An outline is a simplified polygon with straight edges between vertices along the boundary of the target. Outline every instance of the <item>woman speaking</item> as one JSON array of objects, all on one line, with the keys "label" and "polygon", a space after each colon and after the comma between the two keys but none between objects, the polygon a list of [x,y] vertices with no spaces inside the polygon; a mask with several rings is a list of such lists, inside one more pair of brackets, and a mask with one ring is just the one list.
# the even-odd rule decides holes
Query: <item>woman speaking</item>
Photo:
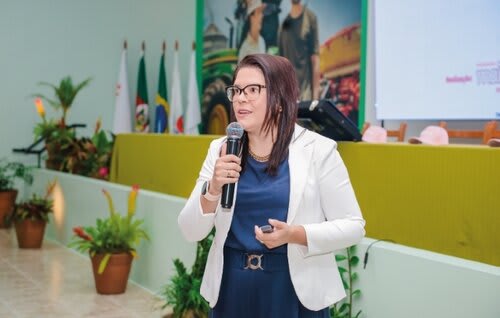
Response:
[{"label": "woman speaking", "polygon": [[[262,54],[253,54],[245,57],[238,65],[233,78],[233,84],[226,89],[228,99],[232,102],[232,120],[240,124],[244,131],[241,141],[241,150],[234,154],[227,154],[226,137],[212,141],[193,191],[178,218],[179,225],[185,237],[191,241],[203,240],[215,226],[215,236],[210,250],[200,291],[211,307],[209,317],[284,317],[288,318],[329,317],[329,307],[346,296],[333,252],[358,243],[365,234],[363,218],[345,166],[337,150],[337,142],[296,125],[299,90],[294,68],[286,58]],[[220,198],[225,184],[235,184],[234,204],[229,208],[222,208]]]}]

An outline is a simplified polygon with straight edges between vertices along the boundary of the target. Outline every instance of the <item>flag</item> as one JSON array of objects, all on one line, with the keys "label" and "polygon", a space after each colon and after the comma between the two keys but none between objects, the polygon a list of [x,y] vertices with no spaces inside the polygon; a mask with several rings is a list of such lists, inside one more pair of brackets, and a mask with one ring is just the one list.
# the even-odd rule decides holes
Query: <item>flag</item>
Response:
[{"label": "flag", "polygon": [[170,125],[170,132],[176,134],[183,133],[183,115],[182,100],[180,82],[180,76],[178,64],[178,53],[177,46],[174,55],[174,61],[172,81],[172,95],[171,102]]},{"label": "flag", "polygon": [[128,88],[127,63],[126,53],[126,49],[123,49],[121,56],[120,68],[119,72],[118,81],[116,85],[115,98],[115,108],[114,115],[113,134],[128,133],[132,132],[132,121],[130,103]]},{"label": "flag", "polygon": [[156,96],[155,126],[155,133],[161,133],[168,132],[168,115],[170,111],[170,107],[167,100],[167,82],[165,72],[165,68],[164,63],[165,53],[163,52],[161,56],[159,72],[158,89]]},{"label": "flag", "polygon": [[189,76],[189,82],[187,100],[187,105],[185,117],[185,133],[192,135],[199,135],[199,126],[201,123],[201,116],[199,96],[197,81],[196,70],[196,52],[194,49],[191,56]]},{"label": "flag", "polygon": [[149,105],[148,98],[147,87],[146,74],[145,63],[144,48],[141,52],[141,56],[139,64],[138,76],[137,85],[136,106],[135,119],[135,132],[149,132],[149,124],[148,103]]}]

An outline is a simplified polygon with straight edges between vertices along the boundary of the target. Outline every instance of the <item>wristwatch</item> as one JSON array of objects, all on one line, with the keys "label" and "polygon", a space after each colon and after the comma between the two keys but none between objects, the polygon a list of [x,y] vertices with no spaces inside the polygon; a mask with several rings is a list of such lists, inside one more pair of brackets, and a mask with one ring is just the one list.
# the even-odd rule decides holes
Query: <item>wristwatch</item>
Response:
[{"label": "wristwatch", "polygon": [[205,181],[203,185],[201,193],[206,200],[213,202],[218,201],[221,195],[213,195],[209,193],[209,181]]}]

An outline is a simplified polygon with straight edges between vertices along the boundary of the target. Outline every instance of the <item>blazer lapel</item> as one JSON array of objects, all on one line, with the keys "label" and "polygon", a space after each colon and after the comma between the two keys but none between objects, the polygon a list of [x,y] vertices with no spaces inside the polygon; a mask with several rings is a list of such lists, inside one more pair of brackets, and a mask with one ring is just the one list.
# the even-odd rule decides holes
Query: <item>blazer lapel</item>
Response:
[{"label": "blazer lapel", "polygon": [[295,135],[289,148],[289,160],[290,182],[290,192],[289,207],[287,219],[287,223],[291,224],[297,212],[300,203],[302,199],[302,195],[306,184],[308,170],[312,159],[312,146],[308,146],[308,144],[302,136],[303,128],[297,127],[295,130]]}]

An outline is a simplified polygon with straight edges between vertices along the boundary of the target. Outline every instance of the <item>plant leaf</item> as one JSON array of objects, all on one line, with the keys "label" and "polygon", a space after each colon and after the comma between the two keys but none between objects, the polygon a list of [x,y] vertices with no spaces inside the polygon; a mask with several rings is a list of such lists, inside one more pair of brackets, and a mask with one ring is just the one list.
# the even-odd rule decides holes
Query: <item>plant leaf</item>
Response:
[{"label": "plant leaf", "polygon": [[350,259],[350,264],[353,266],[357,266],[359,262],[359,257],[356,256],[352,256]]},{"label": "plant leaf", "polygon": [[350,306],[348,303],[344,303],[340,306],[339,311],[341,313],[348,310]]},{"label": "plant leaf", "polygon": [[340,254],[336,254],[335,257],[336,261],[338,262],[346,260],[348,258],[344,255]]},{"label": "plant leaf", "polygon": [[352,272],[351,275],[351,279],[354,281],[358,279],[358,274],[356,272]]},{"label": "plant leaf", "polygon": [[111,253],[106,253],[102,260],[101,261],[98,270],[98,274],[102,274],[104,271],[108,263],[111,256]]}]

